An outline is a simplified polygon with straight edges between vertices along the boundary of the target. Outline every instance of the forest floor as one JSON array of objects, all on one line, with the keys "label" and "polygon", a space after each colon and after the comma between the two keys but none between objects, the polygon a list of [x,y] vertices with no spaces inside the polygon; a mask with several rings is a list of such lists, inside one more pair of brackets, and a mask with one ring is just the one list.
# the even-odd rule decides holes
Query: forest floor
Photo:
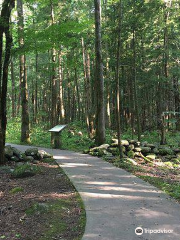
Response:
[{"label": "forest floor", "polygon": [[6,172],[6,169],[15,167],[11,164],[0,168],[0,226],[0,239],[11,240],[48,240],[65,239],[69,240],[76,239],[80,239],[84,231],[85,221],[85,212],[81,198],[64,173],[53,160],[43,162],[39,162],[38,165],[41,169],[41,172],[32,177],[29,177],[21,179],[12,179],[11,174]]}]

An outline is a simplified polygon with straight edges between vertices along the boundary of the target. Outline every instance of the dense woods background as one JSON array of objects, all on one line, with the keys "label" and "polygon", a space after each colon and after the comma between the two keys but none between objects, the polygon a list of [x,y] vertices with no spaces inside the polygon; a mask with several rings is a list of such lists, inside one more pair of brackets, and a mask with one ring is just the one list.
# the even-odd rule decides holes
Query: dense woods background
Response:
[{"label": "dense woods background", "polygon": [[13,37],[13,44],[9,72],[7,103],[7,112],[8,120],[21,117],[22,124],[21,131],[21,141],[30,142],[30,126],[43,123],[47,130],[50,126],[77,121],[86,122],[89,137],[94,137],[95,129],[99,132],[96,136],[97,144],[105,141],[104,130],[110,128],[118,131],[119,139],[122,132],[131,131],[132,139],[137,133],[139,140],[143,131],[160,130],[162,134],[162,143],[166,142],[163,134],[164,128],[180,130],[180,96],[179,92],[180,62],[179,58],[180,38],[180,4],[178,0],[125,0],[81,1],[77,0],[61,1],[54,0],[26,1],[18,0],[11,17],[11,30]]}]

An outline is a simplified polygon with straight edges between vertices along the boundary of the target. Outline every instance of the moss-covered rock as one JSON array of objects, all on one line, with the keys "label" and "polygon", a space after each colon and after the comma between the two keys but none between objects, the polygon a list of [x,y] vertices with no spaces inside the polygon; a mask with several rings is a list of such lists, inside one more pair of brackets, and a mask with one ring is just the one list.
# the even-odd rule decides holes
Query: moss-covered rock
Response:
[{"label": "moss-covered rock", "polygon": [[134,149],[136,147],[132,144],[130,144],[127,148],[128,151],[130,151]]},{"label": "moss-covered rock", "polygon": [[17,162],[21,160],[17,157],[17,156],[13,156],[9,159],[12,161]]},{"label": "moss-covered rock", "polygon": [[9,160],[13,155],[13,150],[11,146],[10,145],[6,145],[8,146],[5,146],[5,151],[4,149],[5,153],[5,158],[6,156]]},{"label": "moss-covered rock", "polygon": [[156,159],[156,155],[154,154],[150,154],[145,157],[148,158],[150,160],[154,161]]},{"label": "moss-covered rock", "polygon": [[127,152],[127,156],[130,158],[134,158],[135,156],[135,155],[134,151],[131,150]]},{"label": "moss-covered rock", "polygon": [[[118,139],[112,139],[113,143],[112,142],[111,147],[117,147],[118,145]],[[121,140],[121,145],[124,146],[129,146],[129,144],[128,140]]]},{"label": "moss-covered rock", "polygon": [[144,154],[151,153],[151,148],[149,147],[141,147],[141,152]]},{"label": "moss-covered rock", "polygon": [[108,151],[114,155],[115,156],[119,155],[119,150],[116,146],[116,148],[112,147],[114,148],[111,147],[107,149],[109,150]]},{"label": "moss-covered rock", "polygon": [[129,140],[129,144],[133,144],[133,145],[138,141],[136,140]]},{"label": "moss-covered rock", "polygon": [[176,153],[180,153],[180,148],[175,148],[173,149],[174,153],[178,154]]},{"label": "moss-covered rock", "polygon": [[159,155],[157,154],[159,154],[159,150],[156,148],[155,147],[152,151],[152,153]]},{"label": "moss-covered rock", "polygon": [[152,149],[156,148],[157,147],[153,144],[151,144],[147,143],[146,146],[147,147],[151,148]]},{"label": "moss-covered rock", "polygon": [[162,148],[162,147],[158,149],[159,151],[159,155],[165,156],[166,155],[174,155],[174,151],[170,148],[166,147]]},{"label": "moss-covered rock", "polygon": [[21,165],[16,167],[13,172],[12,175],[15,178],[22,178],[34,176],[35,174],[41,171],[40,167],[32,165],[28,163]]},{"label": "moss-covered rock", "polygon": [[133,150],[136,152],[141,152],[142,149],[137,147]]},{"label": "moss-covered rock", "polygon": [[38,151],[38,148],[30,148],[26,150],[25,153],[27,156],[33,156],[37,155]]},{"label": "moss-covered rock", "polygon": [[85,154],[87,154],[91,151],[89,149],[85,149],[83,152]]}]

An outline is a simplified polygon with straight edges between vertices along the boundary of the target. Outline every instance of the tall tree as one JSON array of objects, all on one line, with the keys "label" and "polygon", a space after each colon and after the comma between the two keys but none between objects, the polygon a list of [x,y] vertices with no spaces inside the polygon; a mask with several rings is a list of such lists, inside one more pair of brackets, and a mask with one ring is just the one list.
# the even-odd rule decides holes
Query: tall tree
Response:
[{"label": "tall tree", "polygon": [[18,22],[18,35],[19,47],[22,52],[20,56],[20,73],[21,93],[21,103],[22,111],[21,120],[22,118],[21,127],[21,142],[24,142],[29,143],[30,141],[30,128],[29,117],[28,100],[27,81],[27,76],[26,61],[26,57],[24,51],[24,23],[23,8],[23,4],[22,0],[17,0],[17,4]]},{"label": "tall tree", "polygon": [[122,148],[121,143],[121,123],[120,114],[121,114],[120,110],[121,102],[120,85],[120,66],[122,55],[121,53],[122,49],[122,41],[121,37],[122,27],[122,1],[120,0],[119,5],[119,18],[118,31],[118,35],[117,52],[116,74],[116,78],[117,96],[117,127],[118,145],[120,156],[121,159],[123,156]]},{"label": "tall tree", "polygon": [[[4,163],[5,160],[4,155],[5,138],[7,119],[6,112],[7,92],[8,73],[8,69],[10,60],[11,49],[12,43],[12,39],[10,31],[10,20],[11,12],[14,6],[14,0],[4,0],[2,7],[0,18],[0,164]],[[5,39],[6,43],[4,48],[4,43],[3,38],[5,34]]]},{"label": "tall tree", "polygon": [[105,117],[104,98],[104,87],[103,70],[102,51],[102,45],[101,40],[102,42],[101,33],[101,0],[94,0],[95,10],[95,46],[96,66],[96,75],[95,73],[96,81],[96,91],[97,97],[96,122],[96,144],[100,145],[104,143],[105,141]]}]

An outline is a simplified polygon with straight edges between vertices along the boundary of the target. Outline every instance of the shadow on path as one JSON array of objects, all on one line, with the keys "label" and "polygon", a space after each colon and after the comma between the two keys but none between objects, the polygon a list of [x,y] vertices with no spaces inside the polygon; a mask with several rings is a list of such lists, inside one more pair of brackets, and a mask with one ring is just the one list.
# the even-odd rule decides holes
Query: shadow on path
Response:
[{"label": "shadow on path", "polygon": [[[79,192],[84,202],[86,211],[87,219],[85,232],[82,240],[134,240],[138,239],[149,240],[180,240],[180,205],[173,200],[167,195],[163,193],[156,188],[133,175],[121,169],[117,168],[106,162],[98,158],[69,151],[40,148],[38,149],[43,149],[53,155],[57,162],[64,170]],[[171,233],[147,233],[147,230],[159,230],[163,231],[164,230],[171,230]],[[134,233],[137,227],[142,227],[144,231],[143,235],[138,236]],[[13,145],[23,151],[29,147],[25,146]]]}]

